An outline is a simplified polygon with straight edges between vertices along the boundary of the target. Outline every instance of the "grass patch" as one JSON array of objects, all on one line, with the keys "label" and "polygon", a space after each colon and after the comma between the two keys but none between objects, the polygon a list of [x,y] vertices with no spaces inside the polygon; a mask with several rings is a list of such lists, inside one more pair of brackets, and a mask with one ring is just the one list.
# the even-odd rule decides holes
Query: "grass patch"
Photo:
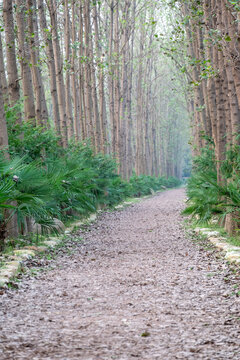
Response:
[{"label": "grass patch", "polygon": [[237,237],[229,236],[225,239],[227,239],[227,242],[235,246],[238,246],[240,250],[240,240],[239,236]]},{"label": "grass patch", "polygon": [[[207,222],[201,222],[200,224],[195,220],[189,221],[189,219],[184,221],[186,229],[193,229],[197,227],[202,228],[206,228],[210,230],[208,231],[215,231],[219,232],[219,237],[224,237],[226,242],[234,246],[238,246],[240,249],[240,234],[235,236],[231,236],[227,234],[226,230],[218,224],[210,224]],[[198,238],[206,239],[206,236],[202,234],[198,234]]]},{"label": "grass patch", "polygon": [[2,254],[2,256],[8,255],[12,253],[14,250],[21,249],[27,246],[39,246],[43,245],[43,242],[49,238],[49,237],[37,234],[27,234],[29,235],[18,237],[20,238],[14,238],[6,239],[5,242],[5,246],[4,251]]}]

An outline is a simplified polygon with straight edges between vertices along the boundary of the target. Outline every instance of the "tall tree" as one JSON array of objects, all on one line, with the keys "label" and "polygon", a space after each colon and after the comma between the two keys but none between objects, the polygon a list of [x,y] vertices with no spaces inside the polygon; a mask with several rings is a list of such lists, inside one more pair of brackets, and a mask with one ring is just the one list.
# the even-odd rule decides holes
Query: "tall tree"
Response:
[{"label": "tall tree", "polygon": [[36,24],[36,5],[34,0],[27,0],[28,22],[28,38],[30,50],[31,66],[34,92],[35,96],[35,110],[37,123],[42,126],[46,126],[48,119],[48,114],[45,97],[44,87],[42,79],[39,61],[38,50],[37,52],[38,41],[36,41],[38,38],[38,27]]},{"label": "tall tree", "polygon": [[[5,33],[6,51],[7,66],[8,84],[8,89],[10,104],[12,106],[17,104],[20,100],[20,89],[18,72],[17,67],[16,54],[15,41],[14,26],[13,11],[13,7],[12,0],[3,0],[3,16]],[[17,121],[21,124],[21,115],[18,111]]]},{"label": "tall tree", "polygon": [[68,132],[68,139],[72,139],[74,134],[73,118],[72,99],[71,100],[70,75],[71,66],[70,59],[70,50],[71,42],[70,38],[71,38],[70,26],[69,5],[69,0],[64,0],[64,33],[65,39],[64,37],[65,51],[65,66],[66,70],[65,83],[66,108],[67,124],[68,124],[67,128]]},{"label": "tall tree", "polygon": [[28,41],[25,41],[28,37],[26,26],[26,16],[27,10],[25,1],[21,0],[16,0],[16,19],[17,27],[18,49],[18,56],[21,67],[22,87],[23,94],[24,100],[24,111],[25,119],[35,122],[35,108],[33,87],[32,80],[31,70],[30,66],[31,62],[30,58]]},{"label": "tall tree", "polygon": [[65,91],[63,75],[63,68],[61,52],[59,41],[58,33],[57,18],[57,7],[56,0],[47,0],[49,12],[51,23],[51,32],[52,38],[51,36],[52,41],[54,57],[55,64],[56,78],[56,82],[58,99],[58,103],[60,119],[60,128],[62,143],[63,147],[66,147],[68,143],[67,122],[66,106]]},{"label": "tall tree", "polygon": [[0,33],[0,75],[2,87],[2,91],[3,95],[4,104],[7,105],[9,104],[8,91],[6,75],[4,61],[3,51],[2,40],[1,31]]},{"label": "tall tree", "polygon": [[[6,122],[4,106],[4,100],[3,93],[2,80],[0,76],[0,150],[4,150],[5,155],[8,159],[9,158],[8,151],[8,135]],[[2,56],[1,52],[1,48],[0,51],[0,57]]]},{"label": "tall tree", "polygon": [[38,0],[38,8],[40,21],[40,25],[45,44],[45,48],[47,57],[47,61],[49,73],[50,81],[50,86],[52,106],[53,110],[52,110],[55,129],[58,135],[60,135],[60,118],[59,111],[58,98],[56,80],[56,73],[54,57],[53,47],[50,29],[49,28],[47,24],[45,10],[43,0]]}]

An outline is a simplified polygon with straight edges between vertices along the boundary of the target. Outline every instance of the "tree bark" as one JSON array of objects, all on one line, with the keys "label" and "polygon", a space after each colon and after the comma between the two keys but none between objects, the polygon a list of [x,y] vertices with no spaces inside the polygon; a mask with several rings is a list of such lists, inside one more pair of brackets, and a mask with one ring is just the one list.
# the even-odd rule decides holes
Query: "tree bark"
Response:
[{"label": "tree bark", "polygon": [[22,86],[23,95],[24,99],[24,111],[25,119],[32,122],[36,125],[35,112],[34,94],[33,89],[32,78],[30,66],[30,58],[28,42],[26,40],[27,36],[26,21],[25,15],[27,10],[25,5],[25,1],[21,0],[16,0],[17,9],[16,16],[17,29],[18,43],[18,53],[19,61],[21,66]]},{"label": "tree bark", "polygon": [[84,55],[85,59],[84,74],[84,97],[86,112],[85,118],[86,126],[86,133],[87,137],[91,139],[92,145],[94,149],[96,144],[95,141],[95,132],[93,120],[93,113],[92,90],[92,85],[93,87],[91,76],[91,70],[90,47],[90,36],[91,32],[90,23],[90,5],[88,0],[84,0],[83,19],[84,17],[84,32],[85,48]]},{"label": "tree bark", "polygon": [[5,106],[7,106],[9,105],[9,101],[8,90],[7,81],[6,77],[4,60],[3,53],[2,40],[1,31],[0,33],[0,79],[2,86],[2,90],[3,98]]},{"label": "tree bark", "polygon": [[97,56],[98,73],[99,93],[99,120],[100,130],[99,128],[100,134],[100,150],[103,154],[108,152],[107,147],[107,119],[106,102],[105,98],[104,77],[104,70],[105,54],[103,53],[100,41],[99,30],[98,18],[97,3],[93,8],[94,31],[95,33],[95,45]]},{"label": "tree bark", "polygon": [[60,128],[62,144],[63,147],[66,148],[68,144],[67,122],[66,107],[65,94],[65,90],[63,76],[63,67],[58,35],[57,18],[57,11],[56,0],[48,0],[48,6],[51,22],[51,27],[52,41],[54,57],[55,66],[56,74],[56,83],[57,89],[58,101],[60,120]]},{"label": "tree bark", "polygon": [[65,61],[66,71],[65,82],[66,104],[67,128],[68,134],[68,140],[73,139],[74,132],[73,121],[73,113],[71,95],[71,89],[70,84],[71,86],[70,75],[71,68],[70,57],[70,45],[71,47],[70,38],[70,27],[69,6],[69,0],[64,0],[64,33],[65,55]]},{"label": "tree bark", "polygon": [[[20,89],[16,58],[15,41],[14,26],[13,11],[12,0],[3,0],[3,17],[5,33],[6,49],[7,68],[8,82],[8,89],[10,105],[13,106],[20,102]],[[18,112],[17,117],[17,123],[21,123],[22,121],[20,112]]]},{"label": "tree bark", "polygon": [[[4,106],[3,88],[2,83],[2,79],[0,76],[0,150],[4,152],[4,155],[6,159],[9,159],[8,146],[8,135],[6,122]],[[0,58],[2,55],[2,51],[0,47]]]},{"label": "tree bark", "polygon": [[50,86],[52,106],[52,110],[54,125],[56,131],[59,136],[60,134],[60,118],[58,102],[58,98],[56,80],[56,73],[53,48],[51,34],[49,29],[47,25],[45,10],[43,0],[38,0],[38,8],[40,20],[40,26],[42,31],[42,35],[44,39],[47,58],[47,63],[49,72],[50,80]]},{"label": "tree bark", "polygon": [[37,124],[42,126],[43,128],[47,128],[48,117],[48,113],[46,104],[45,93],[41,73],[40,67],[39,56],[37,49],[38,45],[38,28],[36,24],[36,3],[32,0],[27,0],[28,24],[28,38],[30,50],[31,67],[33,83],[33,87],[35,96],[35,111]]},{"label": "tree bark", "polygon": [[80,140],[81,138],[80,123],[80,119],[82,116],[81,105],[81,95],[79,92],[79,81],[76,76],[77,71],[76,60],[76,27],[75,0],[71,0],[72,22],[71,32],[72,34],[72,41],[71,62],[71,67],[70,78],[72,91],[73,103],[74,115],[73,120],[74,136],[76,141]]}]

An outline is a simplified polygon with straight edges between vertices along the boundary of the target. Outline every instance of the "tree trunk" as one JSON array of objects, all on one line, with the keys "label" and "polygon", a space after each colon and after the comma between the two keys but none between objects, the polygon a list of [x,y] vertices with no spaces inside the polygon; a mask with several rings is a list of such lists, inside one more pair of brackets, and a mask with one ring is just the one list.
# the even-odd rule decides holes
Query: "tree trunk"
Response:
[{"label": "tree trunk", "polygon": [[115,137],[116,145],[115,149],[116,151],[115,156],[118,163],[120,162],[120,58],[119,60],[120,54],[119,55],[120,45],[120,39],[119,16],[119,2],[116,2],[114,12],[114,35],[113,39],[114,51],[114,55],[113,59],[114,63],[113,89],[114,109],[114,125],[113,129],[115,132]]},{"label": "tree trunk", "polygon": [[72,104],[71,95],[71,91],[70,72],[71,68],[70,59],[70,28],[69,7],[69,0],[64,0],[64,34],[65,54],[66,74],[65,81],[66,107],[67,125],[68,136],[68,140],[73,139],[74,132],[73,121],[73,115]]},{"label": "tree trunk", "polygon": [[91,139],[92,146],[95,150],[95,136],[94,132],[95,132],[93,120],[93,113],[92,90],[92,85],[93,87],[91,76],[91,70],[90,47],[90,36],[91,32],[90,23],[90,5],[88,1],[89,0],[85,0],[84,3],[83,15],[84,19],[84,32],[85,48],[84,57],[85,55],[84,78],[84,93],[86,112],[85,120],[86,124],[86,133],[87,137]]},{"label": "tree trunk", "polygon": [[48,0],[48,5],[51,22],[51,29],[53,49],[55,66],[56,74],[56,83],[57,89],[58,101],[60,120],[60,128],[62,144],[63,147],[66,148],[68,144],[67,123],[66,107],[65,94],[65,90],[63,78],[63,67],[60,47],[59,43],[57,23],[57,11],[56,0]]},{"label": "tree trunk", "polygon": [[104,76],[104,69],[105,55],[102,50],[101,45],[99,33],[98,17],[97,6],[96,4],[93,8],[94,31],[95,33],[95,46],[97,54],[98,68],[98,72],[99,94],[99,120],[100,130],[99,128],[100,134],[100,151],[103,153],[107,153],[107,118],[106,103],[105,99]]},{"label": "tree trunk", "polygon": [[26,120],[31,121],[35,124],[36,123],[35,118],[35,109],[33,88],[31,71],[30,66],[30,58],[28,42],[25,41],[26,37],[26,22],[25,15],[27,10],[25,5],[25,1],[21,0],[16,0],[17,9],[16,16],[17,27],[18,45],[18,55],[21,67],[22,84],[22,88],[24,100],[24,114]]},{"label": "tree trunk", "polygon": [[76,51],[75,47],[76,41],[76,23],[75,4],[75,0],[71,0],[72,20],[72,26],[71,30],[72,36],[72,42],[71,61],[71,65],[70,78],[72,91],[73,103],[74,112],[73,123],[74,134],[75,140],[80,140],[81,136],[80,127],[80,118],[82,117],[81,108],[81,100],[79,90],[79,81],[76,76],[77,71],[76,62]]},{"label": "tree trunk", "polygon": [[9,100],[8,91],[6,75],[5,70],[4,60],[3,53],[2,42],[1,31],[0,34],[0,79],[2,86],[2,91],[4,103],[7,107],[9,104]]},{"label": "tree trunk", "polygon": [[53,117],[55,129],[58,135],[60,135],[60,118],[58,102],[58,98],[56,82],[56,72],[54,59],[54,55],[52,41],[47,24],[44,6],[43,0],[38,0],[38,8],[40,19],[40,25],[45,43],[45,47],[47,56],[47,63],[49,72],[50,80],[50,86],[52,106]]},{"label": "tree trunk", "polygon": [[[0,150],[3,151],[4,151],[4,156],[8,159],[9,159],[8,146],[8,135],[6,121],[4,107],[3,87],[2,84],[2,79],[0,76]],[[0,59],[2,56],[2,51],[0,47]]]},{"label": "tree trunk", "polygon": [[32,72],[33,86],[35,97],[35,111],[37,124],[41,125],[42,127],[46,127],[48,120],[48,114],[45,97],[45,93],[41,74],[39,58],[38,51],[36,50],[38,46],[38,29],[36,23],[36,6],[34,0],[27,0],[28,24],[28,39],[30,48],[31,70]]},{"label": "tree trunk", "polygon": [[[3,17],[5,33],[6,49],[7,68],[8,82],[8,89],[10,104],[12,106],[16,105],[20,100],[20,90],[16,59],[15,42],[14,26],[13,13],[12,0],[3,0]],[[20,111],[17,115],[17,122],[21,124],[21,116]]]},{"label": "tree trunk", "polygon": [[83,64],[84,52],[83,45],[84,41],[83,18],[83,4],[82,0],[79,6],[78,18],[79,20],[79,31],[78,35],[79,47],[79,59],[78,63],[79,67],[79,98],[80,124],[81,138],[83,139],[87,138],[87,126],[86,122],[87,117],[87,113],[85,101],[84,91],[85,87],[84,74]]}]

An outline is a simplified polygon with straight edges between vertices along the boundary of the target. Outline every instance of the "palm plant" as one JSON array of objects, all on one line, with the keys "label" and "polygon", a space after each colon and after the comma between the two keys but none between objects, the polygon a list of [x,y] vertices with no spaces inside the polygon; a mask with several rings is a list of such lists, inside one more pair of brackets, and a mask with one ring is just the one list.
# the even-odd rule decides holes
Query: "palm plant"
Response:
[{"label": "palm plant", "polygon": [[[187,187],[188,202],[189,204],[182,214],[188,215],[197,216],[199,222],[208,222],[214,216],[224,219],[227,213],[232,211],[238,206],[240,209],[240,198],[238,189],[239,189],[240,182],[237,183],[236,179],[232,182],[223,181],[218,185],[217,178],[217,174],[216,165],[212,143],[210,143],[206,148],[202,149],[201,155],[195,158],[194,162],[192,175],[188,182]],[[222,165],[222,175],[227,179],[226,172],[229,172],[230,163],[227,159]]]},{"label": "palm plant", "polygon": [[42,224],[43,227],[49,228],[53,227],[53,221],[45,206],[45,201],[49,196],[49,190],[40,169],[34,164],[25,164],[24,159],[14,159],[7,163],[2,157],[0,160],[0,230],[1,228],[0,237],[1,248],[2,248],[6,232],[6,227],[11,218],[16,214],[19,229],[23,229],[25,225],[25,221],[26,217],[32,218],[36,222]]},{"label": "palm plant", "polygon": [[[71,144],[68,149],[59,151],[58,145],[55,149],[52,137],[46,139],[44,134],[42,145],[40,140],[37,152],[33,147],[36,131],[27,135],[27,144],[15,140],[14,147],[12,144],[12,152],[20,146],[24,155],[21,159],[17,157],[8,162],[0,157],[0,244],[3,245],[6,234],[6,228],[7,224],[13,216],[17,217],[18,228],[23,234],[27,225],[27,230],[32,221],[41,225],[42,230],[57,231],[54,222],[54,218],[65,220],[76,215],[85,215],[96,210],[98,206],[111,206],[121,201],[128,196],[136,196],[150,194],[152,190],[158,190],[162,185],[171,186],[179,181],[175,179],[168,180],[144,175],[138,176],[134,175],[129,182],[123,179],[118,175],[116,162],[108,156],[100,154],[94,155],[90,144]],[[38,161],[33,159],[38,157],[42,154]]]}]

